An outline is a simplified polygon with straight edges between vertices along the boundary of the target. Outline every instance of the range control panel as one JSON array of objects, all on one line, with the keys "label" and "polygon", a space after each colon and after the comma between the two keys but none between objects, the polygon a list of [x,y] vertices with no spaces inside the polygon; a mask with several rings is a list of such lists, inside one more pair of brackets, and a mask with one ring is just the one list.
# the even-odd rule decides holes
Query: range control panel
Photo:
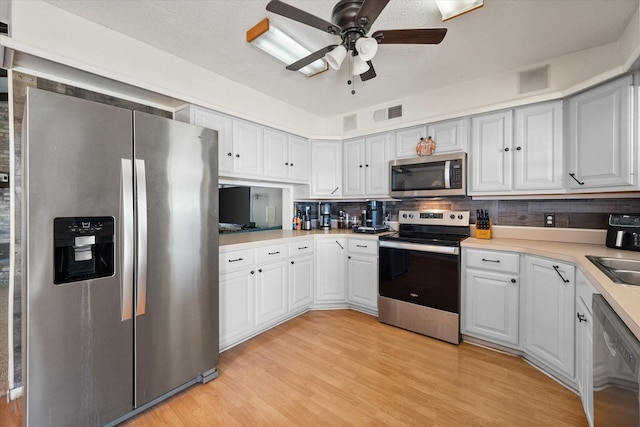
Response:
[{"label": "range control panel", "polygon": [[469,226],[469,211],[444,211],[440,210],[426,211],[411,211],[399,210],[399,224],[406,224],[429,225],[462,226]]}]

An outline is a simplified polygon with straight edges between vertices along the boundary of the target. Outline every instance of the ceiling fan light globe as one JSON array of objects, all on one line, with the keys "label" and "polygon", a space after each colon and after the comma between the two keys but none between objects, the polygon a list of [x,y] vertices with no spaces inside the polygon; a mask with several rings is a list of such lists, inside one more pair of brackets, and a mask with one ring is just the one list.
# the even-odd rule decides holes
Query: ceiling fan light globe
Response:
[{"label": "ceiling fan light globe", "polygon": [[362,74],[366,72],[370,69],[370,67],[364,59],[363,59],[358,55],[353,57],[353,74],[354,76]]},{"label": "ceiling fan light globe", "polygon": [[347,52],[345,46],[340,45],[334,49],[326,54],[325,58],[330,67],[335,70],[339,70],[343,61],[346,56]]},{"label": "ceiling fan light globe", "polygon": [[378,44],[376,39],[369,37],[362,37],[356,40],[355,47],[363,61],[368,61],[372,59],[377,52],[378,48]]}]

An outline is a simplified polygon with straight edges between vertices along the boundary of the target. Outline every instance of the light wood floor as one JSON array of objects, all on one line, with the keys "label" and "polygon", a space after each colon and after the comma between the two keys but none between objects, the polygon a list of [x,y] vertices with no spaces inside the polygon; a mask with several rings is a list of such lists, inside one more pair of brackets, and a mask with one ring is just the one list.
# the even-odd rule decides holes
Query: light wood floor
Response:
[{"label": "light wood floor", "polygon": [[[220,360],[220,376],[208,384],[195,386],[125,423],[127,427],[148,426],[482,426],[587,426],[579,397],[555,382],[520,359],[465,343],[455,346],[380,323],[374,317],[350,310],[309,312],[223,353]],[[7,406],[0,403],[0,426],[19,426],[20,418],[14,414],[19,403]]]}]

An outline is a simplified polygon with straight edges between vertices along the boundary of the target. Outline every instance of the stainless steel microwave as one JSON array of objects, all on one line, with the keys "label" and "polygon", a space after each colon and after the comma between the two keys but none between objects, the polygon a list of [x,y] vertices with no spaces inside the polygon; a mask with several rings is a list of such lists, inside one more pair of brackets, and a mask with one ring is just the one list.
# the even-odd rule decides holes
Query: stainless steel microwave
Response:
[{"label": "stainless steel microwave", "polygon": [[390,197],[427,197],[450,196],[466,196],[466,153],[452,153],[447,154],[396,160],[390,162]]}]

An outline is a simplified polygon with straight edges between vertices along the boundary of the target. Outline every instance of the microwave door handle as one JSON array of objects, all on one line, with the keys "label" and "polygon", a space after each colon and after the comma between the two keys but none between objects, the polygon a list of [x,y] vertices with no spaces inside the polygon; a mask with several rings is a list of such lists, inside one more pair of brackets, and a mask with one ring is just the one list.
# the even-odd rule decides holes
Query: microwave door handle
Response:
[{"label": "microwave door handle", "polygon": [[448,160],[444,162],[444,188],[446,189],[450,189],[451,187],[451,172],[450,168],[451,166],[451,162],[452,161]]}]

